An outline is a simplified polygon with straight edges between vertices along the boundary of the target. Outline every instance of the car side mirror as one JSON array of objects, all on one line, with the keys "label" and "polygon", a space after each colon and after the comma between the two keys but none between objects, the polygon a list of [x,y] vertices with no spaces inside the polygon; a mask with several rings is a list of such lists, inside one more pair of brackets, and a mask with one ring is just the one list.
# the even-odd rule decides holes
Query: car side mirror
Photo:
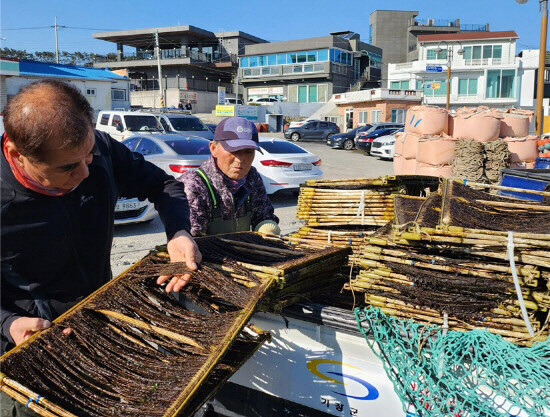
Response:
[{"label": "car side mirror", "polygon": [[121,124],[117,124],[116,126],[116,130],[120,132],[122,132],[124,130],[122,125]]}]

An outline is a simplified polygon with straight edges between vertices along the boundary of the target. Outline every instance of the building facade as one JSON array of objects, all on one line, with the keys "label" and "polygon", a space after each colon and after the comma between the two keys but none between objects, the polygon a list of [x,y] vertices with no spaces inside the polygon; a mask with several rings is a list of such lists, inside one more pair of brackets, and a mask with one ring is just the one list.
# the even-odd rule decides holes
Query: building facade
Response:
[{"label": "building facade", "polygon": [[328,101],[333,94],[378,84],[380,77],[380,66],[382,55],[382,50],[362,42],[358,34],[346,31],[332,33],[328,36],[296,40],[250,45],[246,45],[244,54],[240,56],[239,78],[245,91],[245,98],[249,100],[264,97],[271,97],[284,101],[302,103],[323,103]]},{"label": "building facade", "polygon": [[[227,93],[234,96],[235,77],[238,67],[238,55],[242,54],[246,45],[267,42],[262,39],[240,31],[222,32],[215,33],[191,25],[95,33],[92,37],[116,44],[116,60],[94,63],[94,67],[126,70],[132,84],[131,100],[133,105],[149,107],[161,107],[161,97],[165,99],[165,107],[177,106],[180,101],[192,100],[194,111],[210,112],[216,104],[218,87],[225,87]],[[159,60],[162,79],[159,83]]]},{"label": "building facade", "polygon": [[453,33],[472,31],[489,31],[489,24],[461,24],[459,19],[452,20],[436,19],[417,19],[419,11],[376,10],[369,15],[369,43],[383,49],[384,53],[382,69],[382,79],[387,80],[387,68],[388,64],[414,61],[418,59],[418,37],[422,35]]},{"label": "building facade", "polygon": [[421,92],[413,90],[390,89],[384,88],[377,88],[334,95],[334,102],[338,108],[338,118],[327,118],[340,125],[343,130],[349,119],[353,119],[353,127],[368,124],[387,122],[404,123],[407,109],[412,106],[419,105],[421,101]]},{"label": "building facade", "polygon": [[30,61],[2,60],[2,70],[0,76],[0,94],[2,98],[0,111],[4,107],[8,100],[18,92],[20,88],[27,84],[47,78],[54,78],[69,82],[77,87],[87,99],[92,107],[96,117],[100,110],[129,110],[130,106],[129,96],[130,90],[130,81],[125,77],[104,69]]},{"label": "building facade", "polygon": [[422,35],[418,37],[418,61],[392,64],[388,68],[388,87],[423,90],[423,100],[425,104],[445,106],[447,91],[447,61],[451,67],[450,90],[450,105],[451,109],[466,106],[484,105],[497,108],[519,108],[534,109],[534,97],[535,76],[538,63],[538,51],[523,51],[521,58],[516,55],[516,41],[519,37],[513,30],[501,32],[479,32],[433,35]]}]

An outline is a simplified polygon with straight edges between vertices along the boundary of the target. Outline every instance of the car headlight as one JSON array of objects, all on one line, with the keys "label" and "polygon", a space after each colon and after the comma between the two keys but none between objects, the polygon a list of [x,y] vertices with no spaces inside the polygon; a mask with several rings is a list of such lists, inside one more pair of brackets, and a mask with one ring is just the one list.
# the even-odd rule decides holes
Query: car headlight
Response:
[{"label": "car headlight", "polygon": [[387,145],[394,145],[395,144],[395,140],[388,142]]}]

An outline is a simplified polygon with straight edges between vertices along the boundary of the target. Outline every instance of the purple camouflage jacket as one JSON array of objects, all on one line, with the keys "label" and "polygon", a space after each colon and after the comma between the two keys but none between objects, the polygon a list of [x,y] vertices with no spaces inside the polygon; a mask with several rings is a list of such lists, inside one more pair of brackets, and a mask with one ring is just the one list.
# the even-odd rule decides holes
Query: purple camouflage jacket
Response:
[{"label": "purple camouflage jacket", "polygon": [[[188,171],[177,179],[184,183],[190,210],[191,236],[205,236],[208,226],[212,219],[214,207],[210,192],[203,178],[196,171]],[[246,204],[242,204],[236,212],[234,198],[224,181],[221,171],[217,168],[215,160],[212,156],[199,167],[208,177],[221,210],[223,220],[244,216],[246,209]],[[260,221],[269,220],[279,221],[278,217],[274,215],[274,209],[267,196],[261,177],[255,168],[251,167],[244,185],[250,192],[251,221],[253,229]]]}]

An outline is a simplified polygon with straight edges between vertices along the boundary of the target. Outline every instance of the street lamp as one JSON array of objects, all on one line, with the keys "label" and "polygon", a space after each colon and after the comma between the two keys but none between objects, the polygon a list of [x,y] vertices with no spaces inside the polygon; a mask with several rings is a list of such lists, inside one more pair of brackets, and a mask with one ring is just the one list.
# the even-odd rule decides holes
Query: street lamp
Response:
[{"label": "street lamp", "polygon": [[[539,0],[539,7],[541,11],[541,25],[540,34],[539,57],[539,61],[537,83],[536,113],[535,126],[535,133],[539,135],[543,135],[543,110],[544,88],[545,59],[546,53],[547,24],[548,18],[548,4],[547,0]],[[525,4],[528,0],[516,0],[517,3],[521,4]]]},{"label": "street lamp", "polygon": [[449,110],[450,106],[450,99],[451,77],[451,63],[453,55],[454,45],[457,44],[459,45],[459,49],[457,50],[457,54],[462,55],[464,54],[464,49],[459,41],[455,41],[450,45],[445,41],[440,41],[435,51],[436,55],[438,55],[444,50],[440,46],[443,42],[447,51],[447,77],[446,84],[447,88],[446,93],[446,109]]}]

